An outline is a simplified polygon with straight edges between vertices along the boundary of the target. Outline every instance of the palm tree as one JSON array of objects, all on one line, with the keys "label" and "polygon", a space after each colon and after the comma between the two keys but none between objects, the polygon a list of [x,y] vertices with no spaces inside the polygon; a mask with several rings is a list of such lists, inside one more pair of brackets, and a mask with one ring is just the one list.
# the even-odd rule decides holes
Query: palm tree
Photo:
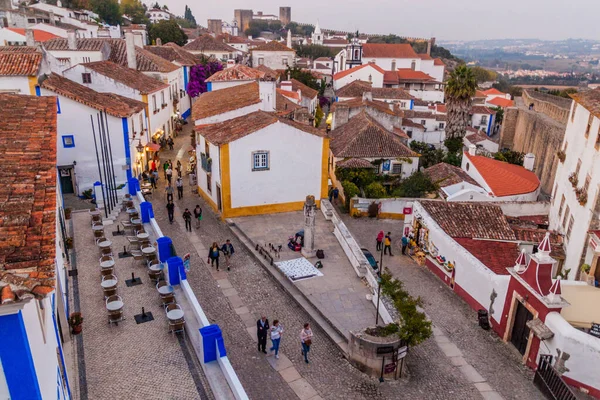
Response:
[{"label": "palm tree", "polygon": [[447,138],[454,138],[463,137],[469,124],[472,97],[476,94],[477,84],[476,79],[471,69],[464,65],[459,65],[451,74],[445,88],[445,94],[447,106],[447,123],[445,131]]}]

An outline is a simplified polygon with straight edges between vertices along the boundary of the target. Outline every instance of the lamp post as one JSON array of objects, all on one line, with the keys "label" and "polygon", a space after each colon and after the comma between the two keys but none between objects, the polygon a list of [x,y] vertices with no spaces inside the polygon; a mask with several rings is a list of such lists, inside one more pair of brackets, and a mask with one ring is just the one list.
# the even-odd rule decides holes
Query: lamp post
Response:
[{"label": "lamp post", "polygon": [[376,319],[376,325],[378,324],[379,314],[380,299],[381,289],[381,273],[383,266],[383,260],[384,250],[383,241],[382,244],[380,252],[380,260],[379,267],[377,273],[377,281],[378,285],[377,296]]}]

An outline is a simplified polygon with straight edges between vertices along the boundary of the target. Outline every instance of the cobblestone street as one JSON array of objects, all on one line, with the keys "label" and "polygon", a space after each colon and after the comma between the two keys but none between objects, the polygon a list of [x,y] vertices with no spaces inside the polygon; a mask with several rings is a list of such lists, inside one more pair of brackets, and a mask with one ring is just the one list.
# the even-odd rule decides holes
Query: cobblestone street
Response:
[{"label": "cobblestone street", "polygon": [[542,399],[543,397],[533,384],[533,373],[520,363],[520,354],[509,344],[504,343],[493,331],[484,331],[478,325],[476,312],[424,267],[419,266],[407,256],[402,256],[399,244],[402,236],[403,221],[378,220],[366,218],[354,219],[345,214],[340,214],[359,244],[374,252],[377,233],[381,230],[392,232],[394,257],[384,256],[383,265],[391,271],[393,275],[404,283],[407,290],[414,296],[420,296],[424,302],[424,309],[433,322],[461,351],[465,360],[475,368],[487,381],[490,385],[506,399]]},{"label": "cobblestone street", "polygon": [[[462,375],[457,369],[444,360],[444,355],[432,339],[413,350],[407,360],[410,377],[401,381],[381,384],[358,371],[345,360],[342,353],[317,325],[312,327],[315,335],[310,364],[305,364],[301,356],[298,336],[304,322],[311,321],[310,317],[277,283],[236,239],[230,230],[198,195],[191,194],[188,185],[182,200],[175,199],[176,208],[175,223],[169,225],[166,213],[166,198],[164,194],[164,180],[161,175],[159,186],[152,198],[156,218],[165,234],[172,238],[179,255],[191,252],[191,271],[188,278],[208,318],[222,328],[230,359],[243,385],[251,398],[283,399],[295,397],[294,393],[277,372],[270,367],[266,357],[257,351],[255,342],[247,333],[247,326],[221,291],[216,280],[227,278],[239,296],[239,301],[249,309],[256,319],[264,312],[271,320],[278,318],[286,330],[281,343],[281,350],[291,361],[300,374],[318,393],[321,398],[338,399],[406,398],[411,399],[481,399],[481,395]],[[198,254],[192,243],[196,234],[205,246],[215,241],[222,243],[227,239],[231,239],[236,251],[232,261],[232,271],[215,274],[206,263],[206,254]],[[177,137],[174,151],[161,151],[161,160],[170,159],[175,163],[179,155],[185,171],[187,165],[187,155],[184,150],[190,149],[189,134],[190,128],[188,124],[185,131]],[[191,233],[185,232],[181,214],[186,207],[191,210],[198,203],[204,210],[201,228]]]}]

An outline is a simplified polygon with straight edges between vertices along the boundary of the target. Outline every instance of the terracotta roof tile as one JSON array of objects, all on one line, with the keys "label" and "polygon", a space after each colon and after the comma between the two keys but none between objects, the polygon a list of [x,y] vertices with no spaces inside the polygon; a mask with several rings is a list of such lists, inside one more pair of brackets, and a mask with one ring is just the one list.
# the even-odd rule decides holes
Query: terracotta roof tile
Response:
[{"label": "terracotta roof tile", "polygon": [[475,257],[491,271],[498,275],[508,275],[507,268],[513,267],[519,254],[519,247],[517,243],[505,242],[486,240],[481,240],[466,238],[454,238],[458,243]]},{"label": "terracotta roof tile", "polygon": [[505,95],[507,94],[500,91],[495,88],[491,88],[484,91],[483,92],[486,96],[491,95]]},{"label": "terracotta roof tile", "polygon": [[237,64],[233,66],[222,70],[215,73],[206,80],[206,82],[240,81],[244,81],[257,80],[262,78],[265,76],[265,72],[240,64]]},{"label": "terracotta roof tile", "polygon": [[398,82],[435,82],[435,78],[432,77],[424,72],[420,71],[416,71],[409,68],[403,68],[397,70]]},{"label": "terracotta roof tile", "polygon": [[600,88],[596,88],[596,89],[584,91],[572,94],[570,96],[575,102],[581,105],[595,116],[600,118]]},{"label": "terracotta roof tile", "polygon": [[540,185],[540,181],[534,173],[521,166],[507,163],[483,156],[476,156],[470,155],[467,151],[464,154],[479,173],[486,183],[490,188],[495,196],[499,197],[530,193],[536,191]]},{"label": "terracotta roof tile", "polygon": [[[77,51],[101,51],[105,46],[109,46],[110,40],[118,40],[124,42],[124,40],[120,39],[89,38],[77,38]],[[44,44],[44,48],[49,51],[64,50],[69,50],[68,40],[65,38],[57,38],[48,40]]]},{"label": "terracotta roof tile", "polygon": [[273,81],[279,79],[280,74],[277,71],[270,68],[264,65],[260,65],[253,69],[255,69],[264,73],[265,75],[264,74],[263,80],[269,80]]},{"label": "terracotta roof tile", "polygon": [[310,126],[298,123],[285,118],[278,118],[275,113],[269,113],[262,111],[257,111],[219,123],[196,127],[194,131],[202,136],[209,142],[216,145],[219,145],[232,142],[271,125],[279,122],[288,125],[305,132],[322,137],[326,137],[326,133]]},{"label": "terracotta roof tile", "polygon": [[419,202],[422,206],[441,228],[447,234],[453,238],[461,238],[503,240],[513,241],[517,239],[505,218],[500,207],[496,205],[481,203],[469,203],[451,202],[427,200],[420,200]]},{"label": "terracotta roof tile", "polygon": [[472,129],[473,130],[469,129],[465,136],[470,143],[476,144],[486,140],[496,143],[496,141],[489,136],[484,132],[482,131],[478,131],[472,128]]},{"label": "terracotta roof tile", "polygon": [[513,107],[514,105],[514,101],[512,100],[500,97],[496,97],[486,103],[491,104],[495,106],[503,108],[508,107]]},{"label": "terracotta roof tile", "polygon": [[331,132],[331,142],[330,147],[334,156],[343,158],[350,157],[360,158],[364,157],[368,158],[397,157],[418,157],[418,154],[414,152],[404,145],[399,137],[395,134],[387,130],[373,119],[363,111],[352,118],[345,124]]},{"label": "terracotta roof tile", "polygon": [[363,58],[369,59],[370,58],[410,58],[417,59],[418,57],[416,53],[410,44],[383,44],[365,43],[363,46]]},{"label": "terracotta roof tile", "polygon": [[375,101],[363,100],[361,96],[352,99],[343,101],[338,101],[333,103],[331,107],[331,111],[334,112],[338,107],[359,108],[371,108],[384,113],[395,116],[400,115],[390,108],[390,104],[384,102],[373,100]]},{"label": "terracotta roof tile", "polygon": [[415,128],[424,130],[425,129],[424,125],[417,123],[416,123],[411,120],[407,118],[404,118],[402,121],[402,126],[404,127]]},{"label": "terracotta roof tile", "polygon": [[209,34],[204,34],[184,46],[184,49],[190,51],[195,51],[208,52],[212,51],[219,52],[227,52],[234,53],[238,51],[234,48],[221,41],[218,41]]},{"label": "terracotta roof tile", "polygon": [[[0,177],[0,305],[33,297],[41,298],[54,288],[56,214],[56,99],[52,97],[37,97],[21,95],[0,94],[0,157],[3,161],[3,173]],[[32,272],[39,272],[39,278],[32,278],[28,275]]]},{"label": "terracotta roof tile", "polygon": [[434,65],[437,66],[445,66],[445,63],[439,58],[435,58],[434,61]]},{"label": "terracotta roof tile", "polygon": [[[60,37],[58,36],[53,34],[39,29],[33,29],[34,39],[37,42],[44,42],[51,39]],[[6,29],[24,36],[26,35],[25,30],[25,28],[6,28]]]},{"label": "terracotta roof tile", "polygon": [[483,114],[494,115],[497,113],[496,112],[487,107],[478,105],[473,105],[471,108],[470,113],[473,114]]},{"label": "terracotta roof tile", "polygon": [[222,34],[215,37],[216,40],[219,41],[226,43],[241,44],[245,44],[247,43],[246,39],[245,39],[241,37],[235,36],[225,33],[226,34]]},{"label": "terracotta roof tile", "polygon": [[484,92],[480,90],[476,90],[476,92],[474,96],[472,97],[477,98],[485,98],[487,97],[485,93]]},{"label": "terracotta roof tile", "polygon": [[291,113],[296,109],[303,108],[298,104],[293,102],[283,95],[278,91],[276,93],[276,111],[281,115],[287,115]]},{"label": "terracotta roof tile", "polygon": [[367,63],[342,71],[338,72],[332,76],[335,81],[351,74],[367,67],[371,67],[375,69],[377,71],[383,74],[385,71],[374,63]]},{"label": "terracotta roof tile", "polygon": [[297,92],[293,91],[289,91],[281,89],[282,88],[277,88],[276,91],[276,93],[285,97],[289,99],[293,99],[299,102],[300,100],[300,96]]},{"label": "terracotta roof tile", "polygon": [[6,53],[4,52],[11,53],[39,53],[40,51],[37,47],[29,46],[0,46],[0,53]]},{"label": "terracotta roof tile", "polygon": [[245,107],[260,103],[259,85],[256,81],[251,83],[245,84],[204,93],[200,95],[192,107],[192,117],[194,121],[206,118]]},{"label": "terracotta roof tile", "polygon": [[174,43],[171,42],[161,46],[144,46],[144,49],[170,62],[176,62],[181,65],[186,66],[194,66],[200,63],[201,61],[199,57],[187,51],[181,47]]},{"label": "terracotta roof tile", "polygon": [[291,80],[292,85],[292,89],[295,91],[300,90],[302,97],[313,99],[318,96],[318,91],[312,88],[293,78]]},{"label": "terracotta roof tile", "polygon": [[2,51],[0,54],[0,76],[37,76],[43,59],[41,52],[16,52]]},{"label": "terracotta roof tile", "polygon": [[336,163],[336,167],[342,168],[365,168],[374,169],[375,167],[372,163],[367,160],[360,158],[350,158]]},{"label": "terracotta roof tile", "polygon": [[441,187],[447,187],[458,183],[465,182],[478,186],[477,182],[466,173],[465,171],[458,167],[443,162],[434,165],[422,171],[435,183]]},{"label": "terracotta roof tile", "polygon": [[130,99],[111,93],[100,93],[54,73],[53,73],[46,78],[41,80],[40,87],[46,89],[75,101],[79,102],[95,109],[105,111],[107,114],[121,118],[130,116],[141,111],[146,107],[145,103]]},{"label": "terracotta roof tile", "polygon": [[148,94],[169,87],[169,85],[148,76],[139,71],[113,63],[109,61],[97,61],[99,62],[94,62],[82,64],[84,66],[100,74],[123,84],[129,87],[137,90],[142,94]]},{"label": "terracotta roof tile", "polygon": [[295,50],[291,49],[285,45],[277,41],[274,41],[274,40],[267,43],[259,45],[251,50],[252,51],[285,51],[294,52],[295,54]]},{"label": "terracotta roof tile", "polygon": [[433,60],[433,59],[429,54],[425,53],[417,53],[417,57],[421,59],[422,60]]}]

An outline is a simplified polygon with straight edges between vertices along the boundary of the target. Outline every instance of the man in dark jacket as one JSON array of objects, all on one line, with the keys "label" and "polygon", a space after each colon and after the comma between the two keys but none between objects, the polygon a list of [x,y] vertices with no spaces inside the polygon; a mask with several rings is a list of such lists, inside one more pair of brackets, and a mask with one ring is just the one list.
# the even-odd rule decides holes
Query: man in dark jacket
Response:
[{"label": "man in dark jacket", "polygon": [[172,201],[169,201],[166,207],[168,212],[168,216],[170,224],[172,224],[174,219],[174,205]]},{"label": "man in dark jacket", "polygon": [[225,256],[225,260],[227,264],[227,270],[230,271],[230,261],[231,257],[234,253],[234,248],[229,239],[227,239],[225,244],[222,246],[221,250]]},{"label": "man in dark jacket", "polygon": [[257,322],[257,329],[258,347],[258,351],[261,351],[266,354],[267,353],[266,348],[267,336],[270,328],[268,319],[262,314],[261,317]]}]

